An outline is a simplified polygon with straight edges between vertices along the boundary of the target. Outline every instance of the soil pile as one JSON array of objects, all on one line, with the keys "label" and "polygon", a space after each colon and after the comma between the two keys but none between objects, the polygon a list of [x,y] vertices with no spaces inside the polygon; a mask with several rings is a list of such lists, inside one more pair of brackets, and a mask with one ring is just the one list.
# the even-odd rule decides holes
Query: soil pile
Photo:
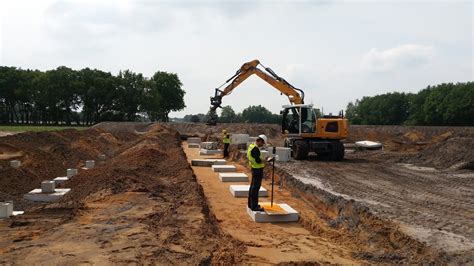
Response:
[{"label": "soil pile", "polygon": [[[12,170],[2,162],[2,184],[7,184],[12,181],[4,178],[6,172],[16,180],[15,184],[1,187],[4,197],[15,195],[15,201],[31,188],[19,185],[24,184],[32,188],[38,187],[42,179],[52,179],[56,174],[65,173],[66,167],[78,167],[85,160],[102,153],[107,154],[109,159],[97,163],[96,167],[86,171],[81,169],[77,176],[61,185],[72,190],[58,203],[42,204],[30,209],[31,203],[22,202],[27,211],[25,215],[13,218],[5,236],[0,243],[1,262],[11,262],[10,259],[27,257],[33,252],[40,251],[46,254],[56,254],[54,244],[46,240],[54,237],[50,234],[58,229],[63,234],[53,242],[66,242],[78,235],[83,237],[85,243],[91,239],[107,238],[102,246],[105,250],[98,250],[94,256],[105,254],[114,256],[114,262],[127,262],[126,253],[132,256],[134,261],[140,263],[184,263],[188,264],[225,262],[236,263],[241,261],[242,245],[230,237],[221,232],[213,215],[209,210],[201,187],[197,182],[180,146],[180,135],[175,131],[160,124],[144,126],[140,131],[134,126],[125,126],[123,131],[118,125],[110,132],[98,127],[82,132],[75,131],[44,133],[26,133],[0,139],[3,146],[13,147],[25,154],[21,159],[25,162],[20,169]],[[140,208],[152,210],[135,221],[124,218],[116,219],[107,217],[107,213],[121,213]],[[120,250],[113,250],[114,241],[124,237],[131,237],[140,244]],[[111,202],[106,204],[101,218],[91,223],[90,213],[98,212],[93,206],[103,206],[105,202]],[[137,229],[138,233],[120,233],[130,225],[147,228]],[[59,256],[62,261],[80,262],[78,258]],[[66,217],[54,221],[40,222],[45,219],[56,216]],[[101,228],[105,231],[90,231],[91,226]],[[148,203],[152,201],[152,205],[135,206]],[[35,260],[25,259],[26,264]],[[18,234],[25,235],[19,241]],[[5,230],[0,223],[0,232]],[[118,197],[121,201],[111,200]],[[40,168],[42,174],[36,174]],[[135,195],[144,195],[145,199]],[[107,251],[108,246],[114,251]],[[45,211],[48,215],[42,216]]]},{"label": "soil pile", "polygon": [[427,147],[411,158],[406,159],[403,161],[409,162],[430,165],[440,168],[444,168],[455,167],[461,169],[465,169],[474,170],[474,138],[458,137],[450,138],[445,141],[435,143]]},{"label": "soil pile", "polygon": [[[85,160],[97,159],[99,154],[105,154],[111,156],[121,148],[122,142],[108,133],[94,129],[83,131],[70,130],[51,132],[29,132],[0,138],[0,153],[3,157],[0,161],[0,200],[14,200],[17,207],[22,209],[32,204],[22,200],[22,195],[35,188],[39,188],[42,180],[51,180],[59,176],[66,176],[66,168],[79,168],[83,165]],[[21,160],[21,167],[17,169],[9,167],[9,161],[13,159]]]}]

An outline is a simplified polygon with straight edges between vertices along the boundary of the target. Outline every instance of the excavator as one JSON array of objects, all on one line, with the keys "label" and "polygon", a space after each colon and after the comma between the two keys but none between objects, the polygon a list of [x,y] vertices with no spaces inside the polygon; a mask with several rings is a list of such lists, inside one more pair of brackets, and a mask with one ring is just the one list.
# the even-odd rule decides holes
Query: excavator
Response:
[{"label": "excavator", "polygon": [[[320,156],[337,161],[344,159],[344,147],[341,140],[348,136],[348,123],[341,110],[338,116],[317,116],[313,105],[304,104],[304,91],[295,87],[278,75],[271,69],[262,65],[258,60],[253,60],[242,65],[238,71],[222,85],[215,89],[215,93],[211,100],[211,106],[208,115],[207,125],[216,125],[218,116],[216,110],[221,107],[223,97],[228,95],[238,86],[249,77],[255,74],[280,92],[288,97],[290,104],[283,106],[282,115],[282,133],[285,139],[285,147],[290,147],[292,150],[292,157],[298,160],[305,160],[308,156],[309,152],[314,152]],[[225,85],[225,89],[220,89]]]}]

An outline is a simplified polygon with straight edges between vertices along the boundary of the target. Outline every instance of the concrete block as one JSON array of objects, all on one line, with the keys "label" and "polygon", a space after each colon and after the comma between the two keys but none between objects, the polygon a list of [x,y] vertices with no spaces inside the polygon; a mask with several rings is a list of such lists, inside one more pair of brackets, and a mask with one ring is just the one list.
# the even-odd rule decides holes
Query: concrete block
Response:
[{"label": "concrete block", "polygon": [[247,174],[243,173],[232,173],[226,172],[228,173],[219,173],[219,179],[223,182],[248,182],[249,180]]},{"label": "concrete block", "polygon": [[196,143],[188,143],[188,148],[200,148],[200,144]]},{"label": "concrete block", "polygon": [[200,145],[201,149],[212,150],[216,150],[217,148],[217,143],[215,142],[202,142]]},{"label": "concrete block", "polygon": [[215,150],[211,150],[201,149],[200,151],[200,155],[208,155],[223,154],[223,150],[221,149]]},{"label": "concrete block", "polygon": [[17,160],[14,160],[10,161],[10,166],[14,168],[19,168],[21,165],[21,161]]},{"label": "concrete block", "polygon": [[249,143],[253,143],[256,142],[256,141],[258,137],[249,137],[248,141]]},{"label": "concrete block", "polygon": [[191,165],[193,166],[197,166],[210,167],[213,165],[224,165],[228,162],[224,159],[192,159],[191,161]]},{"label": "concrete block", "polygon": [[13,202],[0,202],[0,218],[7,218],[13,215]]},{"label": "concrete block", "polygon": [[[231,193],[234,197],[248,197],[250,185],[231,185],[230,184],[229,189]],[[266,197],[268,196],[268,192],[265,188],[261,187],[259,191],[259,197]]]},{"label": "concrete block", "polygon": [[187,139],[188,144],[192,143],[196,144],[200,144],[201,142],[201,138],[197,137],[192,137]]},{"label": "concrete block", "polygon": [[65,176],[66,177],[57,177],[54,179],[52,180],[56,183],[54,184],[59,184],[69,180],[69,178]]},{"label": "concrete block", "polygon": [[[297,222],[299,219],[299,215],[297,211],[292,208],[288,205],[283,203],[278,204],[274,203],[283,209],[286,213],[284,214],[268,214],[267,212],[263,211],[260,212],[254,211],[247,207],[247,212],[253,221],[261,223],[266,222],[274,223],[275,222]],[[265,204],[259,204],[263,206]]]},{"label": "concrete block", "polygon": [[235,172],[237,170],[235,166],[233,165],[212,165],[212,170],[215,172]]},{"label": "concrete block", "polygon": [[355,144],[356,148],[357,147],[369,149],[380,149],[382,148],[382,144],[378,142],[366,141],[359,141],[355,142]]},{"label": "concrete block", "polygon": [[54,193],[55,191],[55,181],[43,181],[41,184],[41,189],[42,193]]},{"label": "concrete block", "polygon": [[277,155],[277,161],[284,162],[288,162],[291,158],[291,148],[285,147],[276,147],[276,152],[277,153],[273,154],[273,147],[267,147],[268,153],[269,155],[267,156],[272,156]]},{"label": "concrete block", "polygon": [[234,144],[247,144],[249,141],[249,134],[231,134],[231,143]]},{"label": "concrete block", "polygon": [[54,193],[43,193],[41,189],[35,189],[24,195],[24,199],[32,201],[41,202],[51,202],[59,200],[62,197],[70,191],[72,189],[66,188],[63,189],[59,188],[55,189]]},{"label": "concrete block", "polygon": [[87,160],[85,163],[85,168],[90,169],[95,167],[95,161],[93,160]]},{"label": "concrete block", "polygon": [[101,161],[107,160],[105,159],[107,158],[105,154],[100,154],[99,156],[98,154],[98,159]]},{"label": "concrete block", "polygon": [[67,177],[70,178],[76,175],[77,175],[78,171],[78,170],[74,168],[69,168],[71,169],[67,169]]}]

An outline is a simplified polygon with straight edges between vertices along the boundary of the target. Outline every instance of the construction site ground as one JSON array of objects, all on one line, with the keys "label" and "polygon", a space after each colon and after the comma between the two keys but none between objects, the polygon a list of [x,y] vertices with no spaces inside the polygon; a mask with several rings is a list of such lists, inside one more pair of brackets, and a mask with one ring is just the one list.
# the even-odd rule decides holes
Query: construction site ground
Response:
[{"label": "construction site ground", "polygon": [[[223,128],[232,133],[267,134],[272,144],[281,145],[283,141],[277,125],[231,124],[209,127],[202,124],[102,123],[84,131],[68,130],[53,132],[24,133],[0,137],[0,201],[14,200],[16,209],[26,210],[24,215],[0,221],[0,263],[36,264],[79,263],[104,264],[127,263],[160,263],[164,264],[201,263],[336,263],[347,264],[370,263],[412,263],[431,262],[474,263],[474,129],[449,127],[357,126],[350,127],[351,136],[345,142],[348,152],[342,162],[325,161],[312,154],[308,160],[277,163],[276,180],[283,185],[275,190],[275,201],[288,203],[300,213],[300,222],[284,224],[255,224],[246,213],[246,198],[233,198],[226,183],[222,183],[210,168],[190,166],[189,160],[201,157],[196,149],[188,149],[186,143],[181,141],[182,136],[198,136],[205,140],[218,140]],[[99,154],[106,154],[107,160],[98,162],[97,168],[79,172],[78,176],[59,186],[73,189],[57,203],[32,203],[23,199],[22,195],[39,186],[41,181],[64,175],[67,168],[81,167],[87,159],[97,159]],[[352,143],[358,140],[380,141],[385,150],[373,151],[355,150]],[[236,165],[241,172],[249,172],[244,155],[233,146],[228,163]],[[9,168],[8,162],[14,159],[22,160],[20,169]],[[264,187],[270,189],[270,170],[266,167]]]}]

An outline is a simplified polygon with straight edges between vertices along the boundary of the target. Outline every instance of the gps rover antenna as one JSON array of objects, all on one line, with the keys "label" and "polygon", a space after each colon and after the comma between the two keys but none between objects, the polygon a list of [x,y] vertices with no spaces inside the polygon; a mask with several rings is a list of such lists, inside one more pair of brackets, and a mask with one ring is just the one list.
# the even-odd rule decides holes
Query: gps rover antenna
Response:
[{"label": "gps rover antenna", "polygon": [[271,192],[271,207],[273,207],[273,203],[274,187],[274,181],[275,165],[275,161],[276,147],[273,147],[273,157],[272,162],[273,160],[272,165],[272,175]]}]

